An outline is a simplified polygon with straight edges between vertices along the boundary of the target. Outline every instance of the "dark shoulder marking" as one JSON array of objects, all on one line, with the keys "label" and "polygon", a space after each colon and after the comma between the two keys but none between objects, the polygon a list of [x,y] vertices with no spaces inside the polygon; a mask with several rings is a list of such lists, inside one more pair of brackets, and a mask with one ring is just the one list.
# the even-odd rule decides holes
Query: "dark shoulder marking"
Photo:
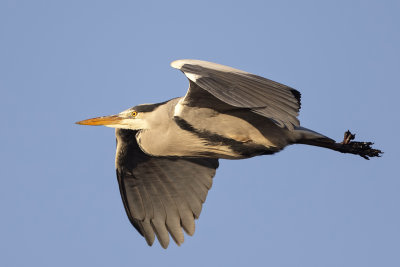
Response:
[{"label": "dark shoulder marking", "polygon": [[178,126],[182,129],[190,132],[194,134],[200,138],[206,141],[212,145],[218,146],[219,145],[230,147],[233,151],[245,158],[259,155],[274,154],[280,150],[270,150],[266,149],[266,147],[252,143],[245,143],[229,138],[223,136],[206,130],[201,130],[197,129],[187,121],[179,117],[175,116],[174,119]]}]

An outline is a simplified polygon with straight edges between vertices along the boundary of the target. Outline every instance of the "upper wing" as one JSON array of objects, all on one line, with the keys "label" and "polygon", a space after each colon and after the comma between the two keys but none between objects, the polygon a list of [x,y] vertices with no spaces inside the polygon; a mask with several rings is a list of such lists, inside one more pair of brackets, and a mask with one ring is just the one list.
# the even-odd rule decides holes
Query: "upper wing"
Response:
[{"label": "upper wing", "polygon": [[198,219],[209,189],[212,185],[212,179],[218,167],[218,160],[205,158],[177,158],[148,156],[139,147],[136,140],[136,131],[117,129],[117,139],[116,171],[123,203],[129,219],[133,225],[145,238],[148,244],[152,245],[156,235],[162,247],[167,248],[169,243],[169,233],[179,246],[184,240],[182,228],[190,235],[194,234],[195,226],[194,219]]},{"label": "upper wing", "polygon": [[277,124],[282,127],[293,129],[293,126],[299,126],[299,121],[297,118],[300,107],[300,92],[290,87],[253,74],[218,64],[199,60],[178,60],[171,63],[171,66],[181,70],[187,77],[191,81],[189,90],[185,97],[190,97],[191,91],[196,90],[195,85],[208,92],[220,100],[232,106],[242,108],[249,108],[254,112],[271,119]]}]

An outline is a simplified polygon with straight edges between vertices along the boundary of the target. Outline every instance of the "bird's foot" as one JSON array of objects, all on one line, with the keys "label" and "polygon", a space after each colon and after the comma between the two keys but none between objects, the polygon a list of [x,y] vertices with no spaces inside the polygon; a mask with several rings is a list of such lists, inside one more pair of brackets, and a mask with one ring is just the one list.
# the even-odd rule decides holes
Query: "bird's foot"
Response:
[{"label": "bird's foot", "polygon": [[352,134],[348,129],[344,134],[344,138],[342,142],[340,143],[343,144],[349,144],[350,142],[351,141],[355,139],[355,134]]},{"label": "bird's foot", "polygon": [[372,148],[373,143],[371,142],[363,142],[351,141],[355,139],[355,134],[352,134],[349,130],[344,133],[344,137],[343,141],[339,144],[341,145],[339,151],[345,153],[350,153],[359,155],[364,158],[368,160],[369,160],[370,157],[379,157],[384,153],[380,150]]}]

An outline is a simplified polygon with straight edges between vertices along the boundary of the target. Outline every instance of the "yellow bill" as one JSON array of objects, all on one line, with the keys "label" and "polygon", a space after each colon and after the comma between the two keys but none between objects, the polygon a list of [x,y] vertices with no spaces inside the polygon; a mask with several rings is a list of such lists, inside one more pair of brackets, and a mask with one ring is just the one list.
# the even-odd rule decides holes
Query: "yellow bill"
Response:
[{"label": "yellow bill", "polygon": [[112,115],[110,116],[106,116],[94,118],[89,119],[77,122],[76,123],[76,124],[85,125],[99,126],[101,125],[105,126],[119,124],[124,119],[117,115]]}]

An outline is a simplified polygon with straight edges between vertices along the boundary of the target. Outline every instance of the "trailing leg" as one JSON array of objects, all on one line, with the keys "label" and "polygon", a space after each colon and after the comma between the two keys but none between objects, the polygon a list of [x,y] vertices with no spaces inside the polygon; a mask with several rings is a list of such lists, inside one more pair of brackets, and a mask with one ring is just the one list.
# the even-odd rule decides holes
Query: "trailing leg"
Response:
[{"label": "trailing leg", "polygon": [[358,155],[368,160],[371,157],[380,157],[383,153],[381,150],[372,148],[373,142],[363,142],[353,141],[355,138],[355,134],[352,134],[349,130],[344,133],[344,138],[342,142],[338,143],[328,138],[303,139],[299,140],[297,143],[305,144],[310,145],[322,147],[330,149],[344,153],[349,153]]}]

